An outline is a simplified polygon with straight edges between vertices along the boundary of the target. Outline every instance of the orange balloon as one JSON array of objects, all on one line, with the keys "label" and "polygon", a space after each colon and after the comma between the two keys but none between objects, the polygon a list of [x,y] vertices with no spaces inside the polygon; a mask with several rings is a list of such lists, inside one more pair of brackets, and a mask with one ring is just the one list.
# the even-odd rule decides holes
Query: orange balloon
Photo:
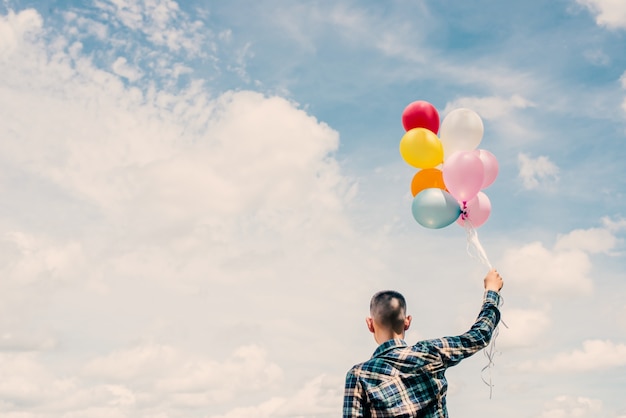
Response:
[{"label": "orange balloon", "polygon": [[414,197],[421,191],[428,188],[438,188],[444,190],[446,189],[443,179],[442,171],[438,169],[434,168],[428,168],[419,171],[415,174],[412,180],[411,185],[411,190]]}]

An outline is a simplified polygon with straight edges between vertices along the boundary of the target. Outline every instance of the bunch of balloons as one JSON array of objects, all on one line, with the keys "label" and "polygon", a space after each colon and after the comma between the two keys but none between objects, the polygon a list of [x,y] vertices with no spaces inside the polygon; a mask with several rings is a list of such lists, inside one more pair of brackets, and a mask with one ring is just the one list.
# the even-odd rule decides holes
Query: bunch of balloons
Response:
[{"label": "bunch of balloons", "polygon": [[481,118],[474,111],[464,108],[456,109],[447,114],[441,123],[438,112],[433,105],[425,101],[415,101],[405,108],[402,115],[402,122],[405,132],[400,142],[400,153],[405,162],[419,170],[414,176],[411,183],[411,190],[413,195],[412,212],[415,219],[422,226],[434,229],[446,227],[456,221],[462,227],[467,223],[474,228],[482,225],[488,218],[491,212],[491,202],[483,190],[493,183],[498,173],[498,162],[493,154],[483,149],[477,149],[483,137],[484,127]]}]

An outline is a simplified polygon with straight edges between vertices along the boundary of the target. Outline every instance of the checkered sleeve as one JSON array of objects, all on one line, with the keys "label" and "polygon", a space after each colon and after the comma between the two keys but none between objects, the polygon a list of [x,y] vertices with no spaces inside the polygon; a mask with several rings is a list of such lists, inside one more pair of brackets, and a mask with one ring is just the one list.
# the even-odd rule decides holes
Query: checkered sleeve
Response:
[{"label": "checkered sleeve", "polygon": [[343,405],[343,418],[351,418],[364,417],[364,398],[365,394],[361,384],[353,369],[352,369],[347,373],[346,378]]},{"label": "checkered sleeve", "polygon": [[482,307],[477,319],[470,330],[461,335],[452,337],[445,337],[434,341],[436,346],[439,350],[440,355],[446,367],[454,366],[464,359],[472,355],[489,344],[494,330],[498,323],[500,318],[500,313],[498,308],[499,298],[499,293],[492,291],[487,291],[485,294]]}]

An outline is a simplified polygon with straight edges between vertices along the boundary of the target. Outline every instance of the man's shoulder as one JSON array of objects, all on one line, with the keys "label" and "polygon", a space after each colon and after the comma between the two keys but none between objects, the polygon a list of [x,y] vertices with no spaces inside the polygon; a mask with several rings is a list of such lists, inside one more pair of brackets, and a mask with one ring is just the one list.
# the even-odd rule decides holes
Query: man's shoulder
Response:
[{"label": "man's shoulder", "polygon": [[389,366],[387,363],[386,359],[378,357],[373,357],[368,360],[357,364],[356,364],[349,369],[348,374],[356,377],[361,376],[367,376],[373,373],[380,373],[387,369]]},{"label": "man's shoulder", "polygon": [[381,362],[381,360],[374,357],[366,361],[356,364],[349,369],[348,374],[354,374],[356,375],[363,371],[365,371],[371,369],[377,364]]},{"label": "man's shoulder", "polygon": [[410,346],[395,347],[391,350],[386,351],[383,355],[374,356],[366,361],[356,364],[349,369],[348,375],[361,376],[368,375],[372,373],[390,373],[392,369],[416,363],[420,363],[426,360],[436,352],[434,340],[422,341]]}]

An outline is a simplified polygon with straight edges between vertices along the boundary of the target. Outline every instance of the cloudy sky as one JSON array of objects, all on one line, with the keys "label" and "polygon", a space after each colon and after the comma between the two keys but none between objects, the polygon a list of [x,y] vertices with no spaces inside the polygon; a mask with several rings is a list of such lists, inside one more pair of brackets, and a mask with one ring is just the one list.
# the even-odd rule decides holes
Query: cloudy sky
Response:
[{"label": "cloudy sky", "polygon": [[407,342],[465,332],[480,308],[486,267],[468,254],[465,230],[455,224],[440,230],[423,229],[411,216],[410,181],[415,171],[399,155],[402,109],[413,100],[428,100],[444,116],[454,108],[467,107],[480,114],[486,130],[480,146],[497,156],[501,173],[486,191],[494,209],[478,234],[491,262],[505,278],[503,318],[492,375],[493,396],[480,378],[487,359],[480,353],[448,372],[450,416],[530,418],[626,418],[626,247],[626,3],[608,0],[507,1],[487,0],[294,1],[54,0],[1,0],[0,15],[0,416],[9,418],[76,417],[330,418],[340,416],[344,375],[351,366],[370,357],[376,346],[364,323],[372,293],[389,287],[405,293],[414,322]]}]

